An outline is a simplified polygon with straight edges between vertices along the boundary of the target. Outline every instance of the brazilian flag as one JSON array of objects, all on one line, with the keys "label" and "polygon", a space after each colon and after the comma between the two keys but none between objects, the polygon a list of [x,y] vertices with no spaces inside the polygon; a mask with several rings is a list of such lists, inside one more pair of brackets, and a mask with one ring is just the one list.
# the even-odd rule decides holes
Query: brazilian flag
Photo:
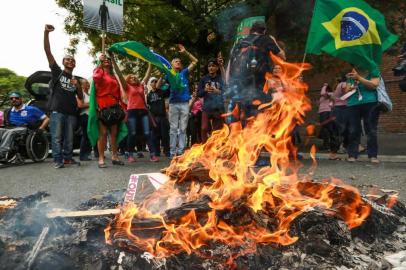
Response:
[{"label": "brazilian flag", "polygon": [[387,30],[384,16],[378,11],[374,9],[365,2],[361,0],[316,0],[312,19],[305,50],[306,53],[319,55],[323,52],[331,55],[368,70],[376,70],[381,62],[382,53],[390,47],[397,41],[398,37]]},{"label": "brazilian flag", "polygon": [[174,70],[166,59],[159,55],[151,51],[146,46],[139,42],[135,41],[126,41],[113,44],[109,49],[109,51],[114,52],[131,59],[135,59],[137,58],[150,63],[159,69],[162,73],[167,75],[167,77],[172,89],[182,89],[182,85],[181,81],[180,74]]}]

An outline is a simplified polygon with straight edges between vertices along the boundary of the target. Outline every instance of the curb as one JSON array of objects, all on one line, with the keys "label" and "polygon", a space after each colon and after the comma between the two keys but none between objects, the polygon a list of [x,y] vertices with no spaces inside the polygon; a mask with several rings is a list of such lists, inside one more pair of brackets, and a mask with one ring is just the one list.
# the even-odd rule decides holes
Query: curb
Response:
[{"label": "curb", "polygon": [[[381,162],[406,163],[406,155],[378,155],[378,158]],[[328,160],[330,154],[326,153],[316,153],[316,159],[321,160]],[[358,161],[365,162],[369,162],[369,160],[367,156],[363,155],[361,155],[358,160]],[[345,161],[348,156],[345,154],[337,154],[338,157],[343,161]],[[306,159],[311,159],[310,154],[308,153],[299,153]]]},{"label": "curb", "polygon": [[[395,163],[406,163],[406,155],[378,155],[378,159],[382,162]],[[329,154],[327,153],[316,153],[316,160],[329,160]],[[369,162],[368,156],[364,155],[360,155],[358,159],[358,162]],[[310,160],[311,158],[310,153],[299,152],[299,154],[304,158],[302,159]],[[346,161],[347,157],[348,157],[347,154],[337,154],[337,155],[341,160],[342,161]],[[261,153],[260,157],[261,156],[264,157],[268,157],[270,153]]]}]

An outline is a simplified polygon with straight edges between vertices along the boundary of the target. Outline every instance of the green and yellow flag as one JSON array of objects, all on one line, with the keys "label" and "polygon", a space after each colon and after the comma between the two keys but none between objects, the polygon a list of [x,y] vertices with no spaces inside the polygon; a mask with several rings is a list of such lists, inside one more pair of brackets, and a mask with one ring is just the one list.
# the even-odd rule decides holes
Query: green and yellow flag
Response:
[{"label": "green and yellow flag", "polygon": [[113,44],[108,50],[132,59],[137,58],[150,63],[158,68],[162,73],[167,75],[167,77],[172,89],[182,89],[182,85],[180,75],[172,68],[167,60],[161,56],[151,51],[146,46],[139,42],[135,41],[126,41]]},{"label": "green and yellow flag", "polygon": [[377,69],[381,63],[382,53],[396,42],[398,37],[387,30],[384,16],[378,11],[369,6],[367,3],[361,0],[316,0],[315,6],[307,41],[305,52],[311,54],[320,54],[323,52],[344,60],[365,69],[372,70]]}]

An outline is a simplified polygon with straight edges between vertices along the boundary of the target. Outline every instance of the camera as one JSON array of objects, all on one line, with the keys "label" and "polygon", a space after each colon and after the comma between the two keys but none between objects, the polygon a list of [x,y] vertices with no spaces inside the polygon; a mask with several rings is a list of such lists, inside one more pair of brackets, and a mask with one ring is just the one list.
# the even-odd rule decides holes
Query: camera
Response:
[{"label": "camera", "polygon": [[[395,67],[392,69],[394,76],[405,76],[406,74],[406,44],[405,42],[401,51],[400,59]],[[399,86],[401,90],[401,91],[406,92],[406,77],[405,77],[400,81]],[[406,19],[405,21],[405,26],[406,24]]]}]

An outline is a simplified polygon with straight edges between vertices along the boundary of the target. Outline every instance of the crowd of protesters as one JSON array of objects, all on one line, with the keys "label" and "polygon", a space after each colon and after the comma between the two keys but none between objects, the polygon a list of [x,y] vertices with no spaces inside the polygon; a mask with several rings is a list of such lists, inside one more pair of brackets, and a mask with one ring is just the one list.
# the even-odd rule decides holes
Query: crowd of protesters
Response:
[{"label": "crowd of protesters", "polygon": [[[49,34],[55,29],[50,25],[45,26],[44,47],[52,75],[51,92],[48,105],[49,111],[52,154],[55,168],[61,168],[68,164],[78,164],[73,158],[73,135],[76,124],[82,128],[82,137],[80,145],[80,161],[92,161],[92,154],[97,159],[99,168],[108,168],[104,152],[111,150],[111,165],[124,165],[124,158],[129,163],[135,163],[137,158],[142,158],[147,145],[150,162],[158,162],[161,155],[171,158],[182,155],[187,147],[194,144],[206,142],[212,132],[222,128],[226,122],[244,121],[258,112],[252,101],[258,99],[264,102],[281,98],[286,86],[280,76],[284,73],[281,65],[273,65],[268,55],[270,51],[285,60],[285,53],[273,37],[267,35],[265,24],[256,22],[252,28],[249,36],[235,46],[232,53],[255,45],[264,55],[254,59],[257,70],[254,76],[249,76],[240,69],[226,82],[226,73],[222,56],[210,59],[204,64],[206,74],[201,77],[199,81],[189,81],[198,61],[184,46],[178,45],[179,52],[189,58],[189,63],[185,68],[180,58],[174,58],[171,62],[172,68],[179,74],[181,82],[178,90],[170,87],[162,74],[151,76],[153,68],[150,63],[142,80],[135,74],[123,75],[117,64],[113,53],[101,54],[91,79],[95,86],[95,100],[97,105],[98,137],[96,146],[92,146],[87,133],[89,117],[90,92],[90,82],[85,79],[78,79],[72,75],[75,65],[74,56],[67,55],[62,59],[63,70],[55,60],[50,50]],[[379,163],[378,157],[377,129],[379,113],[376,90],[380,80],[379,72],[369,72],[354,66],[345,76],[339,77],[333,87],[326,83],[321,88],[318,113],[320,117],[320,137],[323,141],[323,146],[330,151],[329,159],[338,160],[337,152],[344,151],[348,153],[348,162],[356,162],[361,148],[361,137],[364,130],[367,140],[367,152],[371,162]],[[239,104],[241,115],[235,119],[225,119],[223,114]],[[119,138],[122,120],[128,130],[127,135],[120,143]],[[295,128],[294,140],[300,143],[300,136]],[[229,101],[227,111],[225,100],[226,92]],[[273,75],[269,78],[265,77],[266,72]]]}]

